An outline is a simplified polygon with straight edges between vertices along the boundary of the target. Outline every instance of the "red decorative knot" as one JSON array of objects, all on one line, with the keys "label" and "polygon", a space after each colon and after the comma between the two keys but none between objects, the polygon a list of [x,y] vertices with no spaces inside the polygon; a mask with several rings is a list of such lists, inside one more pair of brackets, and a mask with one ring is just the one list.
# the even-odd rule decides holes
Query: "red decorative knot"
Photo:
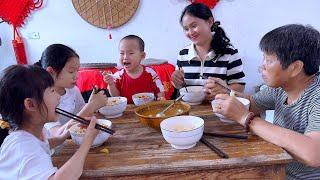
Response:
[{"label": "red decorative knot", "polygon": [[212,8],[210,9],[214,8],[219,1],[220,0],[188,0],[192,3],[200,3],[204,4],[210,8]]}]

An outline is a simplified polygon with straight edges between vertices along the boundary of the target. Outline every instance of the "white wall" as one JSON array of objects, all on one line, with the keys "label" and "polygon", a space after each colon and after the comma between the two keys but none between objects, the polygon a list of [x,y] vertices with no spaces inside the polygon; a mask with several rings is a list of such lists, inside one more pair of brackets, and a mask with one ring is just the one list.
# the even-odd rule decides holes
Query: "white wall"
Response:
[{"label": "white wall", "polygon": [[[118,45],[119,39],[128,34],[136,34],[142,37],[146,43],[146,47],[147,57],[168,59],[171,63],[175,63],[178,51],[189,42],[184,35],[179,23],[180,14],[183,8],[188,4],[188,0],[140,0],[140,4],[136,13],[128,23],[112,31],[113,40],[109,40],[107,30],[94,27],[86,22],[78,15],[73,7],[71,0],[46,0],[43,6],[40,10],[33,11],[21,31],[25,39],[29,63],[34,63],[40,58],[41,54],[45,47],[53,43],[62,43],[70,46],[76,50],[80,56],[83,63],[90,62],[117,62],[118,56]],[[257,71],[261,58],[261,53],[258,48],[258,44],[261,37],[267,32],[274,28],[285,24],[292,23],[310,24],[319,30],[320,28],[320,15],[317,10],[320,5],[320,1],[316,0],[307,0],[303,1],[295,0],[221,0],[215,8],[213,12],[216,19],[220,21],[235,47],[239,49],[244,62],[245,72],[247,76],[247,84],[246,91],[250,93],[253,92],[253,87],[260,84],[262,81]],[[9,65],[14,64],[15,60],[11,43],[12,37],[12,30],[10,26],[3,22],[0,26],[0,34],[3,44],[0,48],[0,71]],[[33,33],[39,33],[41,39],[33,39],[27,38]]]}]

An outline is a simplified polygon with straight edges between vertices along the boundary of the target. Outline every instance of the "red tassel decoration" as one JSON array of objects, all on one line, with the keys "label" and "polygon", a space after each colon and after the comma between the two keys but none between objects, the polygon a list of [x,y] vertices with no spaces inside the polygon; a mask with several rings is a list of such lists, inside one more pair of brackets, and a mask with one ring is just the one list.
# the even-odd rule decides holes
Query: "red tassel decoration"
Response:
[{"label": "red tassel decoration", "polygon": [[108,37],[110,41],[112,39],[112,35],[111,32],[112,26],[110,25],[108,25],[107,28],[109,30],[109,34]]}]

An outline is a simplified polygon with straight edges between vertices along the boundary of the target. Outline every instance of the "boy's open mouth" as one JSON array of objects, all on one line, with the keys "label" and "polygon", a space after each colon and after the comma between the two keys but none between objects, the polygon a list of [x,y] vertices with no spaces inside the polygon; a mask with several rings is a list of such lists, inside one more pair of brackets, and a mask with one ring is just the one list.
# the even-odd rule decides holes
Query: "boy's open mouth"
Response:
[{"label": "boy's open mouth", "polygon": [[124,62],[123,65],[126,66],[130,65],[132,63],[126,62]]}]

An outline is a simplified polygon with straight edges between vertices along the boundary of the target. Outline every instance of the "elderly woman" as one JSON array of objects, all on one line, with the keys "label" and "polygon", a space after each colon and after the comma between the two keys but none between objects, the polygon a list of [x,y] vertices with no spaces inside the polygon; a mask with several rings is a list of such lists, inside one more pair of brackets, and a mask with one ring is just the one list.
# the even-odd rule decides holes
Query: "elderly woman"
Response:
[{"label": "elderly woman", "polygon": [[[260,42],[260,47],[264,55],[263,63],[260,69],[264,81],[269,87],[249,97],[251,103],[249,111],[235,98],[225,94],[218,94],[215,98],[218,103],[213,109],[215,113],[219,113],[235,121],[262,138],[283,148],[292,155],[295,160],[287,166],[286,171],[287,179],[319,179],[320,175],[320,88],[320,78],[319,74],[320,56],[320,33],[311,27],[293,24],[276,28],[265,35]],[[275,109],[274,124],[272,124],[259,117],[259,113],[269,109]]]}]

